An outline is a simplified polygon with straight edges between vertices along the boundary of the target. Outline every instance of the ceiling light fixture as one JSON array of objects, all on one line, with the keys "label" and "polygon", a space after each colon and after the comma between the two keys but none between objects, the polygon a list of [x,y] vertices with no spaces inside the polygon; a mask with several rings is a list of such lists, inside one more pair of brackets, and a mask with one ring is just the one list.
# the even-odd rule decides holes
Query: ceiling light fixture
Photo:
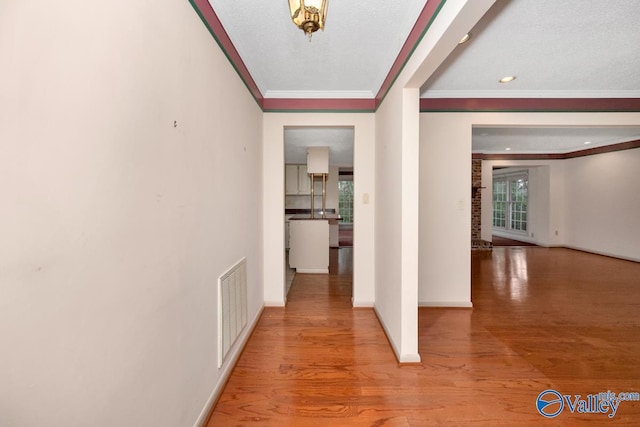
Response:
[{"label": "ceiling light fixture", "polygon": [[516,79],[516,76],[507,76],[502,78],[498,81],[501,83],[507,83],[512,81]]},{"label": "ceiling light fixture", "polygon": [[469,41],[471,37],[471,33],[467,33],[459,40],[458,44],[460,45],[465,43]]},{"label": "ceiling light fixture", "polygon": [[510,151],[511,149],[512,148],[508,147],[504,149],[507,151]]},{"label": "ceiling light fixture", "polygon": [[309,37],[309,41],[311,41],[312,33],[320,29],[324,30],[328,5],[328,0],[289,0],[289,6],[291,18],[295,25],[302,30]]},{"label": "ceiling light fixture", "polygon": [[589,141],[584,142],[585,145],[591,144],[591,142]]}]

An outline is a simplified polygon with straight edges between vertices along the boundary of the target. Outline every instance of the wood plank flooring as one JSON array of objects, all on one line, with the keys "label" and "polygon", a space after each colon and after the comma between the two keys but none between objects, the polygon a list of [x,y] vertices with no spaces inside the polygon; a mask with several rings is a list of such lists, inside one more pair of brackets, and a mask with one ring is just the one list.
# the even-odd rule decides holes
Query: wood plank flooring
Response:
[{"label": "wood plank flooring", "polygon": [[536,244],[507,238],[502,237],[493,235],[495,236],[492,236],[492,244],[494,247],[503,246],[537,246]]},{"label": "wood plank flooring", "polygon": [[539,415],[534,404],[539,393],[548,388],[570,395],[606,392],[640,392],[640,264],[565,249],[536,247],[508,248],[472,252],[473,309],[419,308],[419,349],[423,363],[410,366],[399,366],[373,310],[351,308],[351,248],[332,249],[330,275],[295,275],[286,308],[266,308],[212,413],[208,426],[412,426],[457,425],[515,426],[548,424],[559,425],[640,425],[640,402],[621,402],[613,420],[602,414],[577,414],[566,409],[551,421]]}]

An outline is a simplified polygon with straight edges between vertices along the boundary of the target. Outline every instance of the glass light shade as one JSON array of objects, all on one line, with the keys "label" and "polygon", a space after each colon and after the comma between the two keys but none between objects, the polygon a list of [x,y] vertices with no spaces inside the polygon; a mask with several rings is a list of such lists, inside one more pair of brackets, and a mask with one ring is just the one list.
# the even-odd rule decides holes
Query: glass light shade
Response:
[{"label": "glass light shade", "polygon": [[297,27],[301,29],[311,38],[312,33],[320,29],[324,29],[324,28],[328,6],[328,0],[289,0],[289,7],[292,20]]}]

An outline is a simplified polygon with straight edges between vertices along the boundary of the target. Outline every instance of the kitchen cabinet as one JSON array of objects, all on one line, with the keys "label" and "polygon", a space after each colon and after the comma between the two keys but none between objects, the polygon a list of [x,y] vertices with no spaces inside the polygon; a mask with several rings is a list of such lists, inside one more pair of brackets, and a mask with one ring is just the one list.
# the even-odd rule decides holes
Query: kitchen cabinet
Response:
[{"label": "kitchen cabinet", "polygon": [[285,216],[285,248],[288,249],[290,248],[290,218],[294,216],[295,215],[289,214]]},{"label": "kitchen cabinet", "polygon": [[310,178],[308,174],[306,165],[299,165],[298,172],[298,194],[307,195],[311,195],[311,182]]},{"label": "kitchen cabinet", "polygon": [[285,195],[294,195],[298,193],[298,165],[287,164],[285,167]]},{"label": "kitchen cabinet", "polygon": [[310,195],[311,191],[310,183],[310,179],[307,173],[307,165],[286,164],[285,167],[285,195]]}]

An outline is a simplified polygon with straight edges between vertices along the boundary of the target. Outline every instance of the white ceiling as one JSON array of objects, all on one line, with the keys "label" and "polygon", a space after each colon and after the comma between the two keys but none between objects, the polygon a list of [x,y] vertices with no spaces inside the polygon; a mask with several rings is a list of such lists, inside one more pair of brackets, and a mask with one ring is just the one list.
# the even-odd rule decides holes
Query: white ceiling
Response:
[{"label": "white ceiling", "polygon": [[[640,98],[640,0],[498,0],[491,10],[474,26],[470,42],[458,46],[422,88],[422,97],[495,98]],[[326,30],[315,33],[311,42],[290,20],[287,1],[209,0],[212,6],[264,98],[374,98],[381,86],[418,16],[426,4],[426,0],[406,0],[402,2],[371,0],[367,3],[344,0],[330,0]],[[599,129],[593,128],[484,128],[474,130],[474,152],[502,152],[508,142],[513,152],[565,152],[586,148],[580,144],[592,140],[592,146],[638,138],[638,129],[618,128]],[[353,137],[351,129],[314,129],[293,129],[284,136],[292,149],[285,154],[299,159],[300,146],[311,141],[345,141]],[[516,81],[501,85],[497,80],[507,75],[516,75]],[[343,165],[348,159],[336,156],[335,161]]]},{"label": "white ceiling", "polygon": [[265,98],[374,98],[425,4],[426,0],[403,0],[400,7],[394,1],[371,0],[367,2],[348,0],[330,0],[325,30],[315,32],[310,43],[304,33],[293,24],[290,18],[287,0],[256,1],[252,0],[209,0],[230,38],[261,92]]},{"label": "white ceiling", "polygon": [[522,153],[568,153],[603,146],[634,140],[640,140],[640,126],[636,127],[618,127],[614,128],[594,127],[474,127],[472,131],[473,139],[473,152],[489,154]]},{"label": "white ceiling", "polygon": [[285,152],[285,163],[298,164],[306,164],[307,160],[307,147],[328,146],[330,155],[329,160],[329,165],[348,168],[353,166],[353,145],[354,129],[351,127],[286,127],[284,130]]},{"label": "white ceiling", "polygon": [[[617,97],[636,98],[640,96],[640,2],[636,0],[499,0],[471,31],[472,37],[468,43],[458,46],[425,85],[422,92],[422,97],[482,97],[563,98],[567,97],[584,98]],[[512,83],[500,84],[498,79],[510,75],[518,76]]]}]

